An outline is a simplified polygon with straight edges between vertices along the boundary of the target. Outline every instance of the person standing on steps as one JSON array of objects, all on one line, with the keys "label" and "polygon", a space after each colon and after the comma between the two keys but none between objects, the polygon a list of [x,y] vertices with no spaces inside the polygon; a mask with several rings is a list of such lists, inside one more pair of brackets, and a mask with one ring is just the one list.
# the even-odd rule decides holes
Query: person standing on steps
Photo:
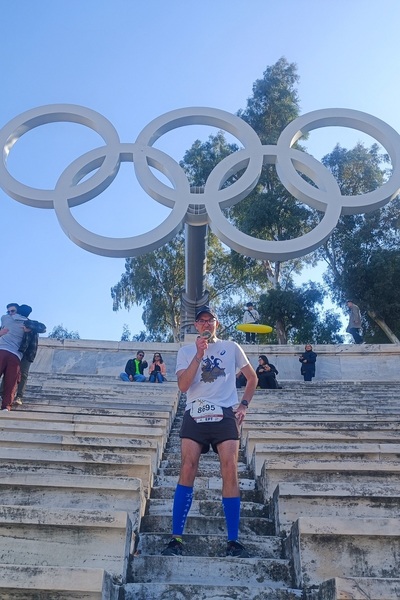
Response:
[{"label": "person standing on steps", "polygon": [[29,305],[23,304],[18,307],[17,315],[18,313],[29,320],[25,324],[25,328],[29,328],[29,330],[25,332],[19,349],[23,354],[20,365],[20,381],[18,384],[15,400],[15,404],[22,405],[26,386],[29,374],[30,366],[34,361],[38,350],[39,334],[46,332],[46,327],[43,323],[29,319],[31,313],[32,309]]},{"label": "person standing on steps", "polygon": [[[258,324],[259,322],[260,316],[258,312],[254,307],[253,302],[247,302],[243,317],[243,324]],[[246,332],[245,334],[246,344],[256,344],[256,334],[253,332]]]},{"label": "person standing on steps", "polygon": [[363,338],[361,334],[361,326],[362,326],[360,310],[358,306],[351,300],[347,300],[347,305],[350,311],[349,318],[349,322],[346,331],[352,335],[356,344],[363,344]]},{"label": "person standing on steps", "polygon": [[1,411],[10,411],[14,398],[20,376],[20,363],[23,353],[19,350],[25,331],[24,324],[27,319],[17,313],[19,305],[15,303],[11,303],[7,305],[7,314],[1,317],[0,338],[0,378],[3,374],[3,386]]},{"label": "person standing on steps", "polygon": [[305,350],[300,356],[299,360],[301,363],[301,373],[302,374],[305,382],[311,382],[313,377],[315,377],[315,366],[317,355],[312,349],[312,344],[305,344]]},{"label": "person standing on steps", "polygon": [[[257,384],[257,376],[240,346],[232,341],[221,340],[216,337],[216,330],[219,324],[215,313],[207,306],[203,306],[196,312],[195,327],[199,335],[194,344],[183,346],[178,352],[176,370],[179,390],[187,395],[185,412],[180,433],[181,443],[181,465],[179,478],[174,497],[172,521],[172,538],[162,554],[166,556],[182,555],[184,548],[182,537],[186,521],[192,502],[194,484],[201,454],[207,453],[211,447],[218,454],[222,481],[222,500],[227,528],[227,540],[226,555],[246,558],[251,557],[245,548],[238,540],[240,513],[240,496],[238,474],[239,432]],[[242,401],[238,403],[236,384],[236,373],[239,368],[247,379]]]}]

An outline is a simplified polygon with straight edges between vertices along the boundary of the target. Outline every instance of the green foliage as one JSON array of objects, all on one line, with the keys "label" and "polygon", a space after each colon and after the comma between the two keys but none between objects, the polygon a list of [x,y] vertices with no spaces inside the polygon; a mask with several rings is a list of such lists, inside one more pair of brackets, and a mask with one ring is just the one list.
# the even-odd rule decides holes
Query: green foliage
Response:
[{"label": "green foliage", "polygon": [[120,341],[129,341],[131,337],[131,333],[128,325],[126,323],[124,324],[123,325],[123,330],[121,336]]},{"label": "green foliage", "polygon": [[[397,303],[400,292],[400,281],[398,267],[400,257],[399,244],[400,200],[396,198],[382,208],[366,214],[343,216],[328,241],[319,250],[319,254],[327,262],[328,268],[324,277],[333,298],[342,305],[351,297],[360,308],[364,322],[364,341],[377,343],[388,342],[388,338],[369,314],[376,313],[398,336],[400,332]],[[327,155],[322,161],[326,167],[330,169],[336,178],[342,193],[348,195],[356,195],[374,190],[384,183],[389,174],[386,168],[387,156],[379,154],[379,147],[375,144],[368,149],[358,143],[353,150],[346,150],[337,145],[331,154]]]},{"label": "green foliage", "polygon": [[368,313],[372,313],[385,322],[398,338],[400,335],[400,251],[392,249],[377,248],[373,251],[368,261],[359,266],[353,264],[342,273],[341,280],[344,289],[349,290],[348,298],[354,299],[364,316],[364,339],[371,343],[387,343],[388,339],[386,335]]},{"label": "green foliage", "polygon": [[[262,322],[266,324],[279,323],[286,339],[285,343],[304,344],[308,342],[321,344],[340,343],[344,340],[338,333],[341,326],[340,317],[331,311],[325,313],[320,310],[324,299],[324,293],[320,286],[311,283],[300,288],[294,288],[290,290],[272,289],[267,293],[260,296],[258,308]],[[273,332],[270,336],[270,343],[277,342],[277,332]]]},{"label": "green foliage", "polygon": [[[229,250],[210,232],[208,238],[206,289],[222,323],[219,335],[240,340],[242,335],[234,327],[242,318],[244,301],[260,299],[259,307],[263,322],[273,325],[275,332],[261,341],[283,343],[335,343],[343,341],[338,334],[341,324],[336,313],[320,311],[327,289],[312,284],[295,289],[293,278],[307,264],[313,264],[322,259],[329,265],[324,280],[333,299],[342,305],[347,297],[353,297],[367,320],[367,313],[377,312],[398,332],[396,295],[399,296],[398,257],[400,212],[398,199],[388,205],[365,215],[344,215],[325,245],[308,256],[285,262],[252,259]],[[143,306],[143,320],[147,331],[132,336],[139,341],[179,341],[181,294],[185,285],[184,238],[181,232],[174,240],[160,249],[141,257],[128,259],[120,282],[111,289],[114,310],[135,304]],[[302,236],[314,228],[322,214],[293,198],[281,184],[272,164],[263,168],[258,184],[249,197],[224,211],[227,218],[241,231],[251,236],[273,241],[284,241]],[[275,144],[285,126],[299,115],[298,81],[297,66],[282,58],[265,70],[262,78],[256,81],[245,109],[238,111],[238,115],[253,127],[264,144]],[[371,191],[382,185],[389,175],[387,167],[388,156],[380,153],[377,143],[368,148],[359,143],[349,151],[337,145],[321,162],[334,173],[343,195],[355,195]],[[180,163],[192,186],[203,186],[215,165],[240,148],[227,142],[222,131],[204,141],[195,141]],[[380,340],[380,333],[373,319],[366,322],[368,337]],[[393,296],[382,292],[385,280],[394,289]],[[222,185],[228,186],[242,174],[236,173]],[[380,250],[387,252],[384,257]]]},{"label": "green foliage", "polygon": [[79,333],[76,331],[70,331],[63,326],[63,324],[62,324],[55,326],[51,332],[49,333],[48,338],[57,339],[57,340],[72,339],[80,339]]},{"label": "green foliage", "polygon": [[246,109],[238,111],[238,115],[250,125],[258,134],[263,144],[276,144],[278,137],[287,124],[296,118],[299,113],[299,99],[296,87],[299,81],[296,63],[289,63],[283,56],[273,65],[266,68],[262,79],[257,79],[253,85],[253,96],[248,99]]},{"label": "green foliage", "polygon": [[155,341],[171,341],[179,339],[179,316],[181,293],[184,281],[184,236],[180,234],[167,244],[152,252],[142,256],[127,259],[125,263],[125,272],[118,283],[111,290],[113,302],[113,310],[117,310],[123,306],[127,308],[135,304],[144,306],[142,318],[150,335],[156,337]]},{"label": "green foliage", "polygon": [[186,151],[182,161],[180,162],[180,166],[185,169],[190,185],[200,187],[205,185],[209,175],[215,166],[223,159],[239,149],[236,144],[228,144],[226,140],[223,132],[219,131],[216,135],[210,135],[207,142],[203,142],[196,140],[192,145],[190,149]]}]

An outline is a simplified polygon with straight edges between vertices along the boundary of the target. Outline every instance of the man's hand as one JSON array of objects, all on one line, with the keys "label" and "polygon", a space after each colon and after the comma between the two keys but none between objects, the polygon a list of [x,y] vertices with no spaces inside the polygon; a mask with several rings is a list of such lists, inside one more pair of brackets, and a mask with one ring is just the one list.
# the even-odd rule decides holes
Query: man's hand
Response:
[{"label": "man's hand", "polygon": [[203,357],[206,350],[207,350],[208,346],[208,341],[206,337],[198,336],[196,339],[196,349],[197,347],[196,355],[199,359]]},{"label": "man's hand", "polygon": [[6,335],[9,331],[10,330],[6,327],[5,327],[1,329],[0,330],[0,337]]},{"label": "man's hand", "polygon": [[238,408],[235,411],[235,416],[237,420],[239,425],[241,425],[245,418],[246,414],[247,407],[242,404],[239,404]]}]

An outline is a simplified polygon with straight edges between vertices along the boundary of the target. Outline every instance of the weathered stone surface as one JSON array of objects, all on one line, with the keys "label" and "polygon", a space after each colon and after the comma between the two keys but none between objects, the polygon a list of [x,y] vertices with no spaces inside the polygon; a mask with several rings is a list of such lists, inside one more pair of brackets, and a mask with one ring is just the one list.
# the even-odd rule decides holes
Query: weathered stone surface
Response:
[{"label": "weathered stone surface", "polygon": [[261,444],[265,443],[271,445],[310,443],[319,445],[330,443],[358,443],[362,442],[375,443],[399,443],[399,434],[397,430],[388,431],[387,429],[359,430],[311,429],[281,430],[263,428],[256,430],[252,428],[252,424],[247,423],[242,432],[242,443],[248,457],[252,456],[256,444]]},{"label": "weathered stone surface", "polygon": [[271,517],[274,522],[277,534],[281,535],[285,532],[289,532],[294,521],[299,517],[329,517],[333,519],[342,518],[356,518],[360,517],[375,518],[397,518],[400,513],[400,485],[396,486],[381,485],[370,483],[353,485],[341,483],[336,485],[319,483],[293,483],[289,482],[279,484],[275,490],[271,505]]},{"label": "weathered stone surface", "polygon": [[211,584],[203,583],[201,586],[189,583],[181,584],[166,584],[153,582],[155,583],[132,583],[124,585],[124,600],[159,600],[163,599],[176,600],[298,600],[302,598],[302,594],[301,590],[285,588],[276,588],[267,584],[261,587],[257,586],[253,587],[239,584],[231,585],[225,583],[219,584]]},{"label": "weathered stone surface", "polygon": [[260,476],[262,467],[266,462],[267,468],[271,461],[288,461],[289,463],[310,461],[315,462],[321,461],[325,462],[329,461],[334,462],[346,461],[361,462],[365,464],[372,462],[398,465],[400,454],[400,444],[372,444],[367,442],[342,444],[338,443],[315,444],[305,443],[276,445],[262,444],[256,444],[253,451],[253,455],[251,465],[256,476]]},{"label": "weathered stone surface", "polygon": [[60,567],[44,566],[15,565],[11,566],[0,564],[0,595],[3,600],[33,600],[40,597],[46,600],[118,600],[118,586],[113,584],[111,576],[102,569],[95,569]]},{"label": "weathered stone surface", "polygon": [[[291,508],[293,517],[315,508],[319,510],[318,516],[312,511],[313,522],[328,510],[332,500],[336,516],[341,509],[354,520],[351,504],[370,520],[378,508],[388,516],[396,496],[400,473],[391,460],[385,460],[385,445],[390,445],[389,455],[400,442],[398,428],[400,415],[398,369],[399,347],[318,347],[317,379],[309,386],[300,381],[296,348],[262,347],[278,368],[283,389],[274,391],[257,390],[243,426],[242,441],[248,450],[247,465],[251,465],[251,453],[256,444],[266,444],[261,452],[268,452],[268,468],[263,470],[256,484],[244,462],[239,472],[243,499],[241,539],[257,558],[237,560],[224,557],[225,525],[220,503],[221,487],[217,461],[202,456],[201,467],[203,475],[196,480],[196,494],[185,534],[187,557],[160,557],[160,548],[168,541],[171,518],[171,500],[176,483],[179,422],[174,423],[171,439],[165,442],[179,403],[173,371],[178,344],[161,350],[166,361],[170,381],[162,385],[122,383],[117,377],[135,348],[131,343],[120,344],[79,341],[65,344],[49,340],[42,345],[46,353],[33,364],[25,404],[14,413],[3,414],[4,436],[0,444],[0,504],[27,510],[41,509],[55,515],[57,511],[86,511],[94,508],[111,513],[116,510],[129,512],[135,528],[143,525],[130,572],[135,580],[124,585],[120,592],[125,600],[159,600],[162,596],[176,600],[233,600],[290,600],[300,598],[302,591],[293,589],[288,560],[282,560],[280,541],[268,516],[268,500],[277,484],[303,486],[302,490],[288,488],[281,495],[281,502],[300,496],[302,506]],[[373,552],[379,552],[378,536],[374,536],[371,548],[360,543],[367,537],[348,528],[339,532],[302,533],[305,541],[310,543],[311,566],[305,561],[305,568],[312,572],[313,560],[327,566],[327,579],[336,575],[336,558],[325,559],[323,539],[335,539],[339,548],[349,552],[358,547],[359,564],[390,569],[384,560],[380,566]],[[159,498],[143,517],[143,493],[149,494],[148,474],[155,471],[155,463],[141,471],[141,490],[132,483],[133,466],[125,457],[142,438],[144,444],[137,450],[151,449],[152,434],[158,428],[164,433],[159,445],[166,453],[152,491],[152,499]],[[65,520],[62,524],[50,523],[13,523],[12,527],[23,530],[34,527],[50,531],[66,529],[66,548],[89,528]],[[46,592],[45,600],[95,600],[90,591],[59,591],[53,597]],[[371,362],[371,356],[377,364],[381,359],[380,381],[368,381],[362,367]],[[211,584],[219,568],[228,565],[231,575],[218,586]],[[181,577],[182,584],[161,581],[166,559],[173,577]],[[204,561],[193,577],[198,583],[190,582],[194,555]],[[250,358],[255,366],[261,349],[256,346],[250,348]],[[306,492],[304,486],[322,486],[322,481],[331,490]],[[30,457],[14,454],[18,444],[29,449]],[[28,600],[14,588],[7,600]],[[365,585],[372,599],[376,589],[370,576]],[[135,516],[128,499],[131,491],[138,508]],[[161,348],[148,345],[145,349],[147,358]],[[385,548],[398,553],[392,535]],[[44,537],[43,551],[51,546],[51,537]],[[342,594],[353,593],[353,587],[342,585]],[[7,444],[8,455],[1,458],[2,442]],[[320,600],[328,600],[326,588],[321,587]],[[267,501],[255,508],[250,503],[260,500],[260,495]],[[28,533],[28,547],[38,538]],[[382,502],[377,507],[376,493],[381,493]],[[103,600],[112,596],[103,590]],[[150,432],[144,439],[139,430]],[[362,383],[354,381],[354,375],[363,379]],[[331,460],[326,461],[329,446]],[[8,477],[10,485],[1,483]],[[381,539],[388,540],[384,530]],[[389,495],[382,494],[384,485]]]},{"label": "weathered stone surface", "polygon": [[267,559],[251,558],[243,559],[237,558],[228,560],[224,557],[211,557],[197,557],[195,561],[192,557],[165,557],[161,560],[156,556],[135,557],[133,566],[135,578],[139,581],[151,583],[154,579],[159,582],[185,584],[201,584],[207,581],[218,581],[227,585],[240,585],[244,580],[248,586],[257,587],[272,586],[281,587],[290,585],[290,578],[287,567],[287,561],[278,559]]},{"label": "weathered stone surface", "polygon": [[267,502],[271,498],[277,485],[282,482],[329,483],[339,484],[343,482],[354,484],[373,482],[379,484],[400,485],[400,463],[372,461],[367,462],[350,460],[314,461],[310,460],[286,460],[271,460],[262,467],[259,483]]},{"label": "weathered stone surface", "polygon": [[[87,340],[65,340],[61,342],[47,338],[41,338],[38,355],[33,366],[35,372],[113,376],[117,378],[120,372],[124,370],[126,362],[135,355],[139,346],[131,342],[95,341]],[[387,381],[398,381],[398,363],[400,348],[394,344],[371,345],[339,344],[337,345],[315,345],[314,350],[318,353],[316,381],[360,381],[364,382]],[[255,368],[259,354],[266,354],[279,371],[279,381],[301,381],[298,357],[305,348],[302,346],[251,345],[243,347]],[[161,351],[167,367],[167,376],[170,381],[176,380],[175,371],[176,357],[180,344],[163,344]],[[145,359],[150,360],[154,352],[160,351],[160,344],[144,343],[139,345],[145,352]],[[381,361],[376,361],[377,356],[381,357]]]},{"label": "weathered stone surface", "polygon": [[355,577],[353,578],[335,578],[323,583],[320,587],[318,591],[314,592],[310,598],[312,600],[398,600],[400,597],[400,579],[382,578],[369,578]]},{"label": "weathered stone surface", "polygon": [[296,587],[317,585],[333,576],[338,577],[355,577],[396,578],[399,573],[400,565],[400,523],[398,519],[382,519],[360,518],[344,519],[331,517],[327,518],[307,518],[301,517],[293,525],[289,536],[285,543],[286,553],[293,561]]},{"label": "weathered stone surface", "polygon": [[19,564],[36,566],[40,565],[94,568],[104,568],[118,578],[125,579],[132,542],[132,524],[126,512],[112,512],[75,509],[55,509],[1,505],[0,510],[0,563],[11,565]]},{"label": "weathered stone surface", "polygon": [[96,509],[106,511],[127,511],[135,527],[137,527],[145,508],[145,499],[142,481],[137,478],[76,475],[61,476],[56,473],[14,472],[9,473],[2,471],[0,475],[0,504],[22,506],[73,509]]}]

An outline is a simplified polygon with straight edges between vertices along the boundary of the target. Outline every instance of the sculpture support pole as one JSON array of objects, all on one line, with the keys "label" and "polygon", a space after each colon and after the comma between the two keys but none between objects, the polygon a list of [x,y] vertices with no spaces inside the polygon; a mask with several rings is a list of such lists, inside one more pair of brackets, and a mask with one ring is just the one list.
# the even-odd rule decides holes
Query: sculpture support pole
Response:
[{"label": "sculpture support pole", "polygon": [[205,288],[207,243],[208,225],[196,226],[185,224],[185,290],[182,295],[181,310],[181,339],[183,340],[186,334],[196,333],[193,325],[195,318],[196,309],[202,305],[207,304],[209,295]]},{"label": "sculpture support pole", "polygon": [[[208,224],[204,222],[205,207],[201,204],[191,204],[189,208],[191,216],[185,224],[185,288],[181,300],[181,325],[180,334],[181,340],[184,340],[186,334],[195,334],[194,322],[196,311],[198,307],[208,303],[209,295],[205,288],[205,281],[207,269],[207,248]],[[191,194],[204,194],[204,187],[197,186],[190,189]]]}]

